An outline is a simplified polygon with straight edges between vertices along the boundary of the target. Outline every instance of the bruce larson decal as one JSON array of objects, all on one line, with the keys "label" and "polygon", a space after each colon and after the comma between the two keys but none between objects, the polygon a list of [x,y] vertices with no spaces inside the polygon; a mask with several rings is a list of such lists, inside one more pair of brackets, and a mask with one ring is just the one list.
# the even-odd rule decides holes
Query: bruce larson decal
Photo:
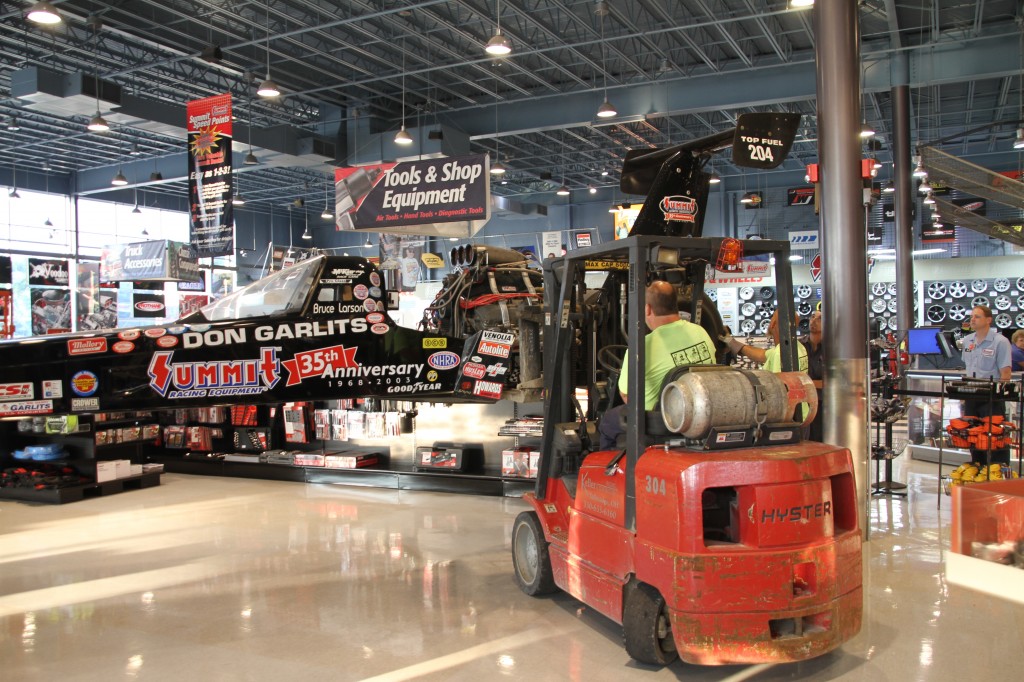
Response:
[{"label": "bruce larson decal", "polygon": [[34,397],[34,388],[32,382],[20,382],[18,383],[10,383],[0,384],[0,401],[19,401],[32,400]]},{"label": "bruce larson decal", "polygon": [[251,340],[258,342],[276,341],[290,339],[320,337],[351,333],[365,333],[369,328],[364,318],[351,318],[287,324],[278,326],[266,325],[253,328],[235,328],[211,329],[203,332],[191,331],[182,334],[182,347],[187,349],[203,347],[209,347],[248,342],[251,334]]},{"label": "bruce larson decal", "polygon": [[150,385],[161,396],[172,399],[245,395],[257,395],[273,388],[280,379],[280,362],[277,356],[277,348],[261,347],[258,359],[250,359],[223,361],[172,363],[174,351],[157,351],[152,357],[148,370]]},{"label": "bruce larson decal", "polygon": [[53,412],[53,400],[39,400],[37,401],[6,403],[0,403],[0,417],[11,416],[21,416],[49,414]]}]

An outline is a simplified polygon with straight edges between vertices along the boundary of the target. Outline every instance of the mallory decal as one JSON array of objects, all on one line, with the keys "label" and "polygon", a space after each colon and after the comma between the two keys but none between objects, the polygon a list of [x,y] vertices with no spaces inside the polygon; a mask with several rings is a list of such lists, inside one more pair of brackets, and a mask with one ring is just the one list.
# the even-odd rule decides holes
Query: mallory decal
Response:
[{"label": "mallory decal", "polygon": [[175,351],[157,351],[153,356],[148,369],[150,385],[159,395],[170,399],[246,395],[257,395],[272,389],[280,379],[280,362],[277,356],[277,348],[260,347],[260,359],[220,361],[171,363]]}]

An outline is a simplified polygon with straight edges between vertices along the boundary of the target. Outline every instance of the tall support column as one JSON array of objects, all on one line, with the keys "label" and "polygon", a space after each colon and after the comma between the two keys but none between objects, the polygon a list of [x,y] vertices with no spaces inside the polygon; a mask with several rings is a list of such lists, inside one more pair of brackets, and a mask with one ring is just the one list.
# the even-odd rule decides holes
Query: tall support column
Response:
[{"label": "tall support column", "polygon": [[816,38],[818,126],[822,192],[820,227],[824,283],[823,292],[823,341],[825,358],[823,427],[824,441],[848,447],[854,460],[860,517],[867,532],[866,503],[869,488],[867,314],[866,234],[862,198],[863,181],[860,175],[860,80],[859,27],[856,0],[833,0],[815,3],[813,11]]},{"label": "tall support column", "polygon": [[907,56],[901,52],[893,56],[891,71],[892,83],[891,94],[893,105],[893,136],[891,146],[894,162],[893,176],[895,193],[895,246],[896,252],[895,273],[897,289],[897,309],[898,339],[906,338],[907,330],[915,326],[913,306],[914,299],[913,284],[913,231],[912,212],[913,190],[911,156],[909,69]]}]

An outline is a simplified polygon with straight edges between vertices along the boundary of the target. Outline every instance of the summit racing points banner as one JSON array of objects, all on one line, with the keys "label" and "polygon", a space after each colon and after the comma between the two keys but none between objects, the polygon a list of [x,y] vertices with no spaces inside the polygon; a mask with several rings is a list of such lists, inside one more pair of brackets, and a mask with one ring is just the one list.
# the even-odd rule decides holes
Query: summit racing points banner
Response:
[{"label": "summit racing points banner", "polygon": [[190,101],[187,106],[188,126],[188,165],[190,216],[190,242],[195,246],[197,258],[233,254],[232,159],[232,114],[231,95],[226,93],[198,100]]},{"label": "summit racing points banner", "polygon": [[367,230],[445,236],[472,236],[489,218],[490,202],[488,160],[487,155],[471,155],[336,170],[336,211],[339,215],[337,229]]}]

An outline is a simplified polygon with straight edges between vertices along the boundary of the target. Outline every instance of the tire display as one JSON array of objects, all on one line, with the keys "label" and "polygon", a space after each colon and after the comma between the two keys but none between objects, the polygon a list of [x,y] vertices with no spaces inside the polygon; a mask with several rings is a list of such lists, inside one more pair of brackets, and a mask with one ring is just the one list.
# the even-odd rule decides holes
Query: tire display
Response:
[{"label": "tire display", "polygon": [[960,281],[953,281],[949,287],[949,295],[954,298],[962,298],[966,296],[968,292],[968,288],[966,284]]},{"label": "tire display", "polygon": [[990,306],[990,299],[986,296],[980,295],[973,298],[971,304],[972,308],[978,306]]},{"label": "tire display", "polygon": [[994,306],[999,310],[1008,310],[1011,306],[1012,302],[1009,296],[1003,295],[998,295],[994,300]]},{"label": "tire display", "polygon": [[1011,327],[1013,324],[1013,318],[1009,314],[1005,313],[1001,313],[996,315],[995,314],[994,322],[995,326],[1000,329],[1005,329]]},{"label": "tire display", "polygon": [[960,304],[954,304],[949,307],[948,316],[952,321],[962,321],[968,317],[968,309],[964,306]]},{"label": "tire display", "polygon": [[894,296],[897,294],[897,286],[895,282],[887,284],[887,294]]},{"label": "tire display", "polygon": [[872,311],[876,313],[881,313],[885,311],[887,306],[886,301],[882,299],[874,299],[870,305]]},{"label": "tire display", "polygon": [[876,282],[871,285],[871,293],[877,296],[883,296],[886,292],[886,286],[884,283]]},{"label": "tire display", "polygon": [[754,297],[754,289],[749,286],[745,286],[739,289],[739,297],[743,300],[748,300]]},{"label": "tire display", "polygon": [[927,291],[928,297],[932,299],[940,299],[945,297],[946,293],[946,286],[940,282],[932,282],[928,284]]},{"label": "tire display", "polygon": [[892,313],[897,313],[898,304],[896,299],[890,299],[887,305],[888,311]]},{"label": "tire display", "polygon": [[981,279],[974,279],[971,284],[971,288],[973,292],[980,294],[987,292],[988,288],[988,284],[985,280]]},{"label": "tire display", "polygon": [[993,282],[993,287],[997,293],[1002,293],[1008,291],[1010,288],[1010,282],[1008,278],[996,278]]},{"label": "tire display", "polygon": [[943,321],[946,317],[946,311],[944,307],[940,305],[932,305],[926,310],[927,319],[931,322],[935,322],[935,323]]},{"label": "tire display", "polygon": [[797,296],[802,299],[807,299],[812,295],[813,291],[812,287],[807,285],[799,285],[796,289]]},{"label": "tire display", "polygon": [[750,317],[754,315],[757,309],[756,305],[751,302],[746,302],[741,305],[740,310],[741,314],[746,317]]}]

